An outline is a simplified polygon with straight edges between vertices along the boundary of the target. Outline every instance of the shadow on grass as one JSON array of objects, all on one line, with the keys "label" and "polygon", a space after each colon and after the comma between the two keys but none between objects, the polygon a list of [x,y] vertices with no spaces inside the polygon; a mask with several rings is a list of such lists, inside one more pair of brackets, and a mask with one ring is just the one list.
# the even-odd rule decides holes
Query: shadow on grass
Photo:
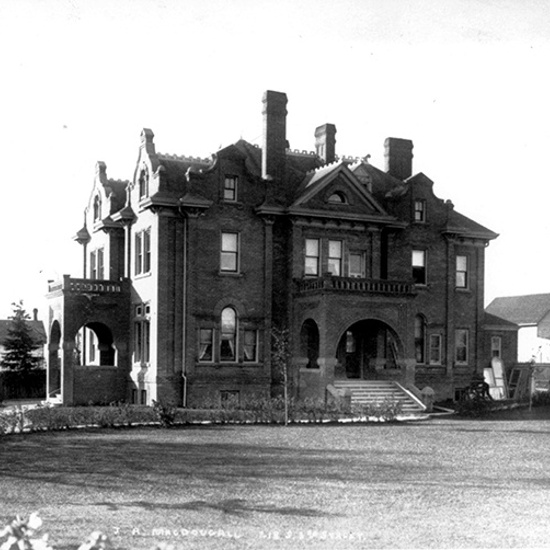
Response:
[{"label": "shadow on grass", "polygon": [[225,514],[237,516],[243,516],[253,513],[258,513],[275,514],[287,516],[306,517],[329,517],[335,514],[329,514],[319,510],[307,508],[281,507],[258,505],[250,505],[243,499],[229,499],[214,503],[210,503],[202,500],[198,500],[182,503],[165,503],[141,501],[134,501],[117,504],[110,502],[96,502],[94,505],[107,507],[111,511],[116,511],[123,510],[128,507],[138,508],[147,511],[167,510],[168,511],[180,511],[184,510],[193,511],[198,511],[209,510],[221,512]]}]

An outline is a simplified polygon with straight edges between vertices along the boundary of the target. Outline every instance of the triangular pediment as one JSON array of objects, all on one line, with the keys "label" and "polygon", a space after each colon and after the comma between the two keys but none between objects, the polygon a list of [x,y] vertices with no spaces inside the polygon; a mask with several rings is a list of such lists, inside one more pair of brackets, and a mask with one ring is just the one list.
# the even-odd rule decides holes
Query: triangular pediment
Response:
[{"label": "triangular pediment", "polygon": [[345,162],[339,162],[324,167],[307,174],[300,187],[292,208],[309,209],[317,211],[323,211],[327,213],[334,212],[335,217],[345,213],[350,214],[386,217],[388,214],[369,191],[362,181],[349,169]]}]

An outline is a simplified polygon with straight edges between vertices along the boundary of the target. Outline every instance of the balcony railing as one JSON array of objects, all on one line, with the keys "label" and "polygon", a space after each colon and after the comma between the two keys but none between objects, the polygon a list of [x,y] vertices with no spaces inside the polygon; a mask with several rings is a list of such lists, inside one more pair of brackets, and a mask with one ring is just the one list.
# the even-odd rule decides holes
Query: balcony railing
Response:
[{"label": "balcony railing", "polygon": [[108,280],[90,279],[72,278],[68,275],[64,275],[63,280],[49,283],[49,291],[50,293],[62,290],[63,292],[80,293],[107,294],[125,292],[128,288],[128,280]]},{"label": "balcony railing", "polygon": [[414,294],[415,287],[413,282],[389,280],[380,280],[332,276],[328,274],[321,277],[315,278],[305,278],[296,281],[297,293],[313,293],[321,291],[338,292],[346,292],[368,294],[378,294],[395,295]]}]

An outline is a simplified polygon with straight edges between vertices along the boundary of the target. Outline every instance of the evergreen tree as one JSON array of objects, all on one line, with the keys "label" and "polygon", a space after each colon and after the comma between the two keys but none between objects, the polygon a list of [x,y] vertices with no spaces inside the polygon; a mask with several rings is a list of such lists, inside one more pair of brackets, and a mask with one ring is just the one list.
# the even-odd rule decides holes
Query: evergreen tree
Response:
[{"label": "evergreen tree", "polygon": [[11,321],[8,328],[7,335],[3,343],[5,352],[0,362],[0,366],[5,369],[23,374],[28,373],[40,367],[42,359],[33,354],[41,345],[37,341],[35,336],[29,323],[30,317],[25,310],[21,301],[17,304],[13,303],[13,313],[10,317]]}]

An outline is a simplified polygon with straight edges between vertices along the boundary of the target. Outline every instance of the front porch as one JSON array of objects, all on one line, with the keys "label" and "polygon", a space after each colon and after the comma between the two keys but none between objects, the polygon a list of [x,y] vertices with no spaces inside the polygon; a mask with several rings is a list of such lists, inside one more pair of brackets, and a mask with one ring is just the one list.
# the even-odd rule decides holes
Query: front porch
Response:
[{"label": "front porch", "polygon": [[130,280],[104,280],[72,278],[66,274],[62,280],[49,285],[48,299],[50,307],[48,338],[47,377],[47,397],[67,405],[95,403],[107,403],[126,399],[128,390],[128,376],[130,365]]}]

